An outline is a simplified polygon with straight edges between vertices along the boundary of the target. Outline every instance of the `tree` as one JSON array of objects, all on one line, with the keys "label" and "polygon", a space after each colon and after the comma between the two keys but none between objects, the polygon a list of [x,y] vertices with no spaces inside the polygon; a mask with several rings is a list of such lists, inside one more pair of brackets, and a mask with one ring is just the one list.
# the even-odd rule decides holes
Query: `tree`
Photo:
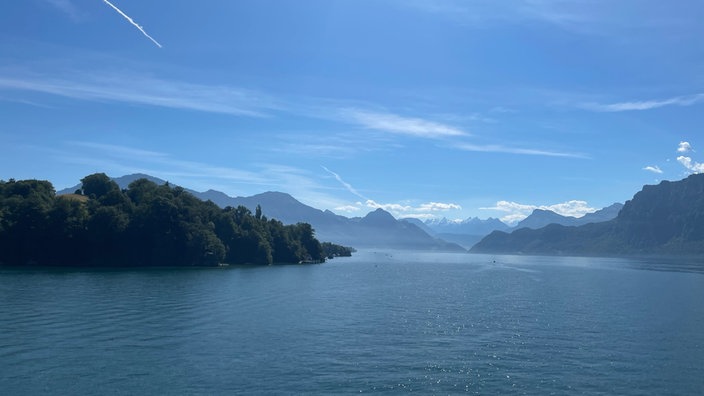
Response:
[{"label": "tree", "polygon": [[323,252],[310,224],[285,225],[275,220],[268,221],[258,206],[254,214],[244,206],[221,209],[209,201],[203,202],[181,188],[165,185],[159,186],[145,179],[136,180],[123,191],[104,174],[98,173],[82,178],[84,196],[67,195],[57,197],[50,182],[34,180],[0,182],[0,263],[20,265],[33,264],[51,265],[120,266],[213,266],[222,262],[255,264],[290,263],[308,259],[319,260],[323,258]]},{"label": "tree", "polygon": [[102,197],[110,192],[115,190],[119,191],[119,186],[104,173],[97,173],[84,177],[81,181],[84,195],[94,198],[98,198]]}]

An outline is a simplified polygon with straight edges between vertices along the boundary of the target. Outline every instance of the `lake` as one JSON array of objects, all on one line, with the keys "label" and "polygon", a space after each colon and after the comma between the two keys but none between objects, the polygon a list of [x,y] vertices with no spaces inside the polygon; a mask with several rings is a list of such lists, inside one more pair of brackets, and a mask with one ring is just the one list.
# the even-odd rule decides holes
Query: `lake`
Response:
[{"label": "lake", "polygon": [[504,256],[386,251],[362,251],[350,258],[338,258],[321,265],[151,270],[0,270],[0,387],[5,395],[38,394],[333,394],[392,393],[546,394],[695,395],[704,393],[704,275],[694,261],[680,261]]}]

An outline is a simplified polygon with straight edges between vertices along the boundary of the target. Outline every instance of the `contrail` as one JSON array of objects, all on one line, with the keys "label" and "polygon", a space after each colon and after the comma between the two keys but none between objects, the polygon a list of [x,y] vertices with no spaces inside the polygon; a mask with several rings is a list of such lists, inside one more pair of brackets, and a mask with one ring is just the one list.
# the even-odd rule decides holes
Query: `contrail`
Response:
[{"label": "contrail", "polygon": [[153,38],[148,34],[146,32],[143,28],[143,27],[138,24],[131,18],[114,5],[107,0],[102,0],[111,7],[130,22],[133,25],[138,29],[148,38],[155,44],[160,48],[163,46],[159,43]]},{"label": "contrail", "polygon": [[334,176],[336,180],[344,186],[348,191],[357,196],[365,200],[369,200],[368,199],[360,193],[353,187],[348,183],[343,180],[338,174],[330,170],[324,166],[321,166],[324,170]]}]

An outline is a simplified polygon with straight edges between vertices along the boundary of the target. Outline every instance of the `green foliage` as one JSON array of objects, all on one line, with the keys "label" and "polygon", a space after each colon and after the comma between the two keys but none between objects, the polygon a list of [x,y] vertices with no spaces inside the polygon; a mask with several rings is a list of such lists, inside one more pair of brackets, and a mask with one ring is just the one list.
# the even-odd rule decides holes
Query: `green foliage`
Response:
[{"label": "green foliage", "polygon": [[119,186],[104,173],[98,173],[87,176],[81,180],[82,184],[82,188],[84,195],[94,198],[100,198],[115,190],[119,191]]},{"label": "green foliage", "polygon": [[324,256],[328,258],[339,257],[350,257],[354,249],[350,247],[346,247],[328,242],[323,242],[321,245],[323,252]]},{"label": "green foliage", "polygon": [[137,266],[213,266],[221,263],[242,264],[257,264],[296,263],[308,260],[323,261],[326,255],[310,224],[285,225],[276,220],[268,220],[258,207],[255,215],[243,207],[221,209],[211,202],[203,202],[179,187],[159,186],[145,179],[136,180],[123,191],[103,173],[83,177],[82,195],[56,196],[50,182],[33,180],[0,182],[0,263],[18,265]]}]

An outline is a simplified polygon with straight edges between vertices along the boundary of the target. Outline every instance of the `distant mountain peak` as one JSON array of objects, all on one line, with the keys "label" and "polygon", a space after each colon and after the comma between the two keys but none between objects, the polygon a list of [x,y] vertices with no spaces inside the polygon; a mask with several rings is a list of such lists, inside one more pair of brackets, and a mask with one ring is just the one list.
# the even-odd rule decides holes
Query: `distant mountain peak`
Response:
[{"label": "distant mountain peak", "polygon": [[253,196],[266,196],[279,197],[294,198],[289,194],[284,192],[274,191],[267,191],[262,193],[256,194]]},{"label": "distant mountain peak", "polygon": [[[302,203],[288,193],[273,191],[269,191],[246,197],[232,197],[220,191],[211,189],[201,192],[185,189],[199,199],[208,200],[223,208],[229,206],[233,207],[244,206],[253,212],[258,205],[262,208],[263,215],[270,219],[275,219],[285,224],[308,223],[312,225],[319,240],[325,240],[350,246],[367,247],[386,247],[408,249],[455,251],[465,251],[462,247],[433,237],[421,228],[404,220],[397,220],[388,212],[380,208],[371,212],[364,217],[347,218],[336,214],[329,210],[323,211]],[[162,185],[167,181],[143,174],[132,174],[113,179],[123,188],[135,180],[143,178]],[[65,190],[64,194],[73,193],[80,185]]]},{"label": "distant mountain peak", "polygon": [[583,224],[552,224],[533,230],[526,228],[516,230],[510,234],[495,232],[484,238],[472,248],[472,252],[493,253],[555,254],[582,255],[664,254],[685,255],[704,255],[704,221],[704,174],[696,177],[692,176],[682,180],[673,182],[665,181],[655,186],[647,185],[624,204],[614,204],[578,219]]},{"label": "distant mountain peak", "polygon": [[377,208],[377,209],[373,211],[368,213],[365,217],[366,218],[386,218],[395,220],[395,218],[388,212],[381,208]]}]

